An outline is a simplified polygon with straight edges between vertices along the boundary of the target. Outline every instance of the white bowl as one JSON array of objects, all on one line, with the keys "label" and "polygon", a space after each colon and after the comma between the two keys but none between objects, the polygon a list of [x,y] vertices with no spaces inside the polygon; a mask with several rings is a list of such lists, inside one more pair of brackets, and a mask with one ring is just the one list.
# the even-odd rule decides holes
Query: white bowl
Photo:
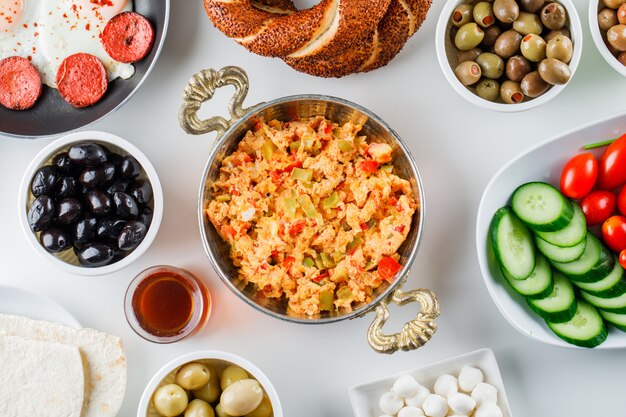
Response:
[{"label": "white bowl", "polygon": [[[18,210],[20,222],[27,239],[36,252],[59,268],[67,272],[80,275],[93,276],[109,274],[126,266],[140,257],[148,248],[156,236],[163,214],[163,193],[157,173],[147,157],[136,147],[126,140],[109,133],[94,131],[81,131],[70,134],[52,142],[38,153],[30,164],[22,180],[18,202]],[[67,149],[72,145],[81,142],[91,142],[100,143],[123,155],[131,155],[141,164],[146,179],[150,182],[153,189],[153,218],[144,239],[139,246],[122,259],[114,263],[99,267],[89,268],[80,265],[71,249],[58,254],[52,254],[46,251],[39,241],[36,234],[29,227],[27,216],[29,205],[33,199],[30,189],[30,184],[36,170],[50,161],[53,156]]]},{"label": "white bowl", "polygon": [[[528,110],[539,106],[551,100],[559,94],[571,81],[563,85],[554,85],[544,94],[536,98],[527,100],[517,104],[510,104],[494,102],[481,98],[459,81],[454,73],[456,65],[456,56],[455,49],[450,39],[449,33],[452,26],[450,18],[455,7],[460,4],[467,2],[464,0],[448,0],[444,6],[439,18],[436,29],[436,50],[439,63],[443,73],[450,84],[464,99],[479,107],[494,111],[511,113]],[[583,43],[583,37],[580,19],[572,0],[559,0],[558,2],[564,6],[568,14],[568,26],[570,30],[574,48],[572,58],[569,64],[573,78],[581,58]]]},{"label": "white bowl", "polygon": [[[488,291],[500,312],[512,326],[524,335],[547,344],[571,348],[579,348],[563,341],[551,332],[543,320],[528,308],[522,297],[512,291],[505,283],[487,241],[488,231],[492,217],[498,208],[508,204],[512,193],[519,185],[531,181],[546,181],[558,187],[562,168],[569,159],[581,151],[584,145],[619,136],[626,131],[626,116],[618,115],[588,124],[551,139],[530,149],[509,162],[496,173],[486,187],[481,199],[477,214],[476,235],[477,253],[481,271]],[[594,349],[626,348],[626,334],[609,326],[611,330],[606,341]],[[603,148],[594,151],[599,155],[603,152]]]},{"label": "white bowl", "polygon": [[626,66],[621,64],[614,55],[610,52],[605,43],[600,30],[597,19],[599,4],[599,0],[589,0],[589,9],[588,17],[591,34],[596,47],[606,62],[620,74],[626,77]]},{"label": "white bowl", "polygon": [[173,383],[176,371],[183,365],[190,362],[200,362],[211,366],[219,372],[227,366],[234,364],[244,369],[255,379],[259,382],[268,396],[272,405],[273,411],[273,417],[283,417],[283,410],[277,393],[274,387],[264,373],[257,367],[247,360],[229,352],[208,350],[194,352],[183,355],[173,360],[160,369],[149,382],[143,393],[138,406],[137,417],[159,417],[151,401],[154,392],[159,386]]},{"label": "white bowl", "polygon": [[443,374],[450,374],[457,377],[462,367],[468,365],[476,367],[482,370],[485,377],[484,381],[496,387],[498,391],[498,398],[497,403],[503,413],[503,417],[512,417],[500,372],[493,351],[485,348],[451,358],[435,363],[409,370],[359,385],[352,386],[349,390],[350,398],[355,417],[375,417],[384,414],[380,409],[378,404],[380,396],[391,389],[395,380],[402,375],[411,375],[422,385],[432,391],[436,379]]}]

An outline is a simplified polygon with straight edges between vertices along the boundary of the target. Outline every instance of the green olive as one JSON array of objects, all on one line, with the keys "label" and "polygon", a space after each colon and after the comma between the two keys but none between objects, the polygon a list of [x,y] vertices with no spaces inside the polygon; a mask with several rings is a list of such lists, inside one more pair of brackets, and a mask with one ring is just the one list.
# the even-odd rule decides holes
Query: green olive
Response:
[{"label": "green olive", "polygon": [[571,41],[571,34],[570,30],[566,27],[564,27],[560,29],[555,31],[549,31],[544,37],[544,41],[548,42],[558,36],[564,36],[570,39]]},{"label": "green olive", "polygon": [[476,62],[480,67],[482,75],[488,78],[493,79],[497,79],[503,75],[504,71],[504,62],[501,57],[493,53],[482,53],[476,60]]},{"label": "green olive", "polygon": [[462,3],[457,6],[454,10],[451,17],[451,21],[453,25],[459,27],[463,25],[472,21],[473,6],[469,4]]},{"label": "green olive", "polygon": [[519,0],[519,2],[523,10],[530,13],[535,13],[539,11],[543,6],[545,2],[545,0]]},{"label": "green olive", "polygon": [[225,412],[221,404],[217,404],[215,408],[215,412],[217,416],[218,417],[233,417]]},{"label": "green olive", "polygon": [[474,6],[473,13],[473,18],[476,23],[485,28],[491,26],[495,21],[495,17],[493,12],[491,2],[483,1],[478,3]]},{"label": "green olive", "polygon": [[614,9],[618,9],[621,5],[626,3],[626,0],[604,0],[604,4],[608,7]]},{"label": "green olive", "polygon": [[626,52],[621,52],[617,57],[618,61],[623,65],[626,66]]},{"label": "green olive", "polygon": [[530,34],[525,36],[522,40],[520,48],[522,55],[532,62],[539,62],[546,57],[546,48],[547,44],[541,37],[535,34]]},{"label": "green olive", "polygon": [[212,377],[211,377],[206,385],[198,389],[192,391],[195,398],[201,399],[209,403],[213,403],[217,401],[221,393],[220,380],[221,379],[217,378],[217,374],[213,368],[209,366],[207,366]]},{"label": "green olive", "polygon": [[495,16],[500,22],[508,24],[508,23],[512,23],[518,18],[519,14],[519,6],[515,0],[495,0],[492,8]]},{"label": "green olive", "polygon": [[626,25],[619,24],[619,25],[614,26],[608,30],[607,35],[607,40],[613,47],[619,51],[626,51]]},{"label": "green olive", "polygon": [[493,47],[498,37],[501,35],[502,31],[498,26],[492,25],[484,30],[485,34],[484,38],[480,45],[482,47],[486,49]]},{"label": "green olive", "polygon": [[523,79],[520,84],[522,91],[527,97],[535,98],[540,96],[549,90],[550,86],[540,75],[538,71],[533,71],[526,75]]},{"label": "green olive", "polygon": [[540,62],[538,69],[540,75],[543,80],[553,85],[558,85],[567,83],[571,77],[571,70],[568,65],[554,58],[547,58]]},{"label": "green olive", "polygon": [[619,23],[622,24],[626,24],[626,4],[622,4],[617,11],[617,18]]},{"label": "green olive", "polygon": [[506,64],[505,71],[507,78],[518,83],[532,70],[531,65],[529,61],[524,57],[520,55],[517,55],[510,58],[509,59]]},{"label": "green olive", "polygon": [[500,85],[498,81],[490,79],[482,79],[476,86],[476,94],[480,97],[487,100],[492,101],[496,101],[500,95]]},{"label": "green olive", "polygon": [[615,48],[614,46],[609,43],[607,38],[605,33],[603,36],[603,38],[605,45],[611,54],[615,56],[619,55],[620,51]]},{"label": "green olive", "polygon": [[547,4],[542,10],[541,13],[541,21],[545,27],[551,30],[556,30],[560,29],[565,26],[567,19],[567,13],[565,9],[561,4],[554,2]]},{"label": "green olive", "polygon": [[462,84],[466,86],[471,85],[479,81],[482,74],[480,66],[476,62],[472,61],[464,61],[456,67],[454,71],[456,76]]},{"label": "green olive", "polygon": [[573,52],[573,45],[570,39],[562,35],[559,35],[548,42],[546,48],[546,54],[547,58],[552,58],[557,59],[567,64],[571,61],[572,56]]},{"label": "green olive", "polygon": [[508,58],[518,53],[520,49],[520,45],[522,40],[522,36],[517,32],[513,30],[508,30],[500,35],[496,41],[494,45],[494,52],[503,58]]},{"label": "green olive", "polygon": [[476,58],[483,52],[481,49],[477,48],[473,48],[467,51],[462,51],[458,52],[457,57],[457,65],[463,62],[468,61],[475,61]]},{"label": "green olive", "polygon": [[234,365],[230,365],[224,369],[221,375],[220,380],[220,384],[222,391],[224,390],[233,383],[239,380],[248,379],[250,378],[247,372],[243,369],[238,366]]},{"label": "green olive", "polygon": [[158,388],[153,395],[153,403],[157,411],[161,416],[168,417],[172,417],[180,415],[186,408],[188,404],[188,398],[187,394],[183,388],[175,384],[169,384]]},{"label": "green olive", "polygon": [[242,416],[255,410],[261,404],[264,393],[258,381],[251,379],[243,379],[234,382],[224,390],[220,398],[220,403],[226,413],[235,416]]},{"label": "green olive", "polygon": [[508,80],[503,82],[500,89],[500,96],[503,102],[509,104],[514,104],[522,102],[524,99],[524,95],[522,91],[519,83],[512,81]]},{"label": "green olive", "polygon": [[178,370],[175,377],[176,383],[186,390],[191,390],[198,389],[207,384],[211,376],[210,371],[206,365],[199,363],[191,362],[193,363],[187,363]]},{"label": "green olive", "polygon": [[244,416],[246,417],[271,417],[273,409],[271,402],[268,396],[264,395],[260,405],[256,409],[249,413]]},{"label": "green olive", "polygon": [[477,47],[482,41],[484,37],[484,31],[474,22],[468,23],[460,27],[455,37],[455,45],[459,50],[464,51]]},{"label": "green olive", "polygon": [[601,31],[608,31],[612,27],[620,23],[619,22],[616,11],[612,9],[608,8],[603,8],[598,14],[598,25]]},{"label": "green olive", "polygon": [[524,12],[520,12],[519,16],[513,23],[513,29],[519,33],[523,35],[533,34],[540,35],[543,30],[543,25],[541,21],[540,17],[533,13]]},{"label": "green olive", "polygon": [[184,417],[215,417],[214,411],[210,404],[200,399],[193,399],[188,405],[184,412]]}]

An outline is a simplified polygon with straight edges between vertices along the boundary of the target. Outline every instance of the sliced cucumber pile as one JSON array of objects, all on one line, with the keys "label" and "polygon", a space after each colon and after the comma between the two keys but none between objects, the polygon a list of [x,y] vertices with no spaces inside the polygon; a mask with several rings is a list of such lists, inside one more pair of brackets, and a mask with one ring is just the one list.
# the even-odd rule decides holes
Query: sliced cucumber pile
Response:
[{"label": "sliced cucumber pile", "polygon": [[560,273],[553,274],[554,280],[554,284],[553,291],[546,297],[542,299],[526,299],[530,308],[541,317],[548,321],[555,323],[560,323],[570,321],[576,312],[577,305],[573,286],[569,280]]},{"label": "sliced cucumber pile", "polygon": [[573,217],[574,213],[573,204],[568,200],[555,188],[551,185],[544,182],[530,182],[521,186],[513,193],[512,200],[512,208],[515,213],[527,226],[536,231],[545,232],[552,232],[560,230],[567,226]]},{"label": "sliced cucumber pile", "polygon": [[542,239],[538,236],[535,236],[535,242],[538,250],[549,259],[552,261],[564,263],[575,261],[577,259],[582,255],[586,247],[586,239],[584,239],[577,245],[570,247],[560,247],[547,242]]},{"label": "sliced cucumber pile", "polygon": [[503,269],[501,270],[504,277],[512,288],[519,294],[529,299],[541,299],[547,297],[552,293],[554,286],[553,275],[552,270],[546,258],[539,254],[537,254],[535,267],[532,273],[525,280],[517,280],[512,277]]},{"label": "sliced cucumber pile", "polygon": [[503,207],[496,212],[492,221],[490,228],[491,243],[496,257],[502,269],[506,271],[511,278],[520,280],[527,278],[531,274],[535,267],[535,246],[533,240],[532,232],[524,225],[511,209],[507,207]]},{"label": "sliced cucumber pile", "polygon": [[555,246],[564,247],[572,247],[584,241],[587,233],[586,221],[582,209],[576,204],[572,204],[574,212],[574,214],[570,222],[562,229],[552,232],[537,232],[537,236],[543,240]]},{"label": "sliced cucumber pile", "polygon": [[586,239],[586,246],[582,255],[577,259],[571,262],[564,263],[558,262],[552,262],[553,267],[566,275],[572,280],[582,282],[596,282],[606,277],[613,268],[615,260],[614,256],[609,252],[593,234],[588,233]]},{"label": "sliced cucumber pile", "polygon": [[591,348],[597,346],[606,340],[608,332],[603,320],[599,313],[595,308],[583,301],[578,301],[576,312],[571,320],[562,323],[546,322],[549,328],[559,337],[567,342],[577,346]]}]

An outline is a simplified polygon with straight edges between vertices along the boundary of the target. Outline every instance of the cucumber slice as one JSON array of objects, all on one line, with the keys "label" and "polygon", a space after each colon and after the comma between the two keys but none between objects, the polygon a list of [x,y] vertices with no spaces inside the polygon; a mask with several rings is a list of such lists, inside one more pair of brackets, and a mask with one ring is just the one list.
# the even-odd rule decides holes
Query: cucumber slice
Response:
[{"label": "cucumber slice", "polygon": [[534,269],[530,276],[523,280],[518,280],[511,277],[503,268],[501,270],[504,277],[513,290],[528,299],[539,299],[547,297],[552,293],[554,286],[553,275],[551,267],[545,257],[537,253],[536,264]]},{"label": "cucumber slice", "polygon": [[626,293],[626,280],[624,277],[624,269],[615,258],[613,270],[604,278],[599,281],[591,283],[574,282],[575,285],[589,294],[601,298],[613,298]]},{"label": "cucumber slice", "polygon": [[542,182],[529,182],[517,188],[513,194],[512,199],[512,208],[515,213],[527,226],[536,231],[549,232],[553,232],[563,229],[571,220],[574,213],[572,203],[563,196],[558,190],[548,183]]},{"label": "cucumber slice", "polygon": [[566,263],[556,262],[552,261],[553,267],[563,273],[573,281],[586,282],[596,282],[606,277],[613,269],[615,260],[612,254],[609,253],[592,233],[588,233],[586,239],[586,246],[584,251],[580,258],[572,262]]},{"label": "cucumber slice", "polygon": [[626,332],[626,314],[612,313],[600,310],[599,313],[606,321],[610,323],[618,329],[622,331]]},{"label": "cucumber slice", "polygon": [[581,290],[581,295],[583,299],[599,309],[607,312],[623,314],[626,313],[626,294],[619,296],[611,298],[602,298],[591,295]]},{"label": "cucumber slice", "polygon": [[578,301],[577,311],[572,319],[563,323],[558,323],[546,322],[550,329],[559,337],[569,343],[578,346],[591,348],[599,345],[605,341],[608,335],[607,329],[599,313],[594,307],[583,301]]},{"label": "cucumber slice", "polygon": [[537,232],[537,235],[543,240],[553,245],[563,247],[572,247],[584,241],[587,233],[586,222],[583,211],[578,204],[572,203],[574,214],[571,221],[561,230],[554,232]]},{"label": "cucumber slice", "polygon": [[497,210],[493,218],[490,228],[490,234],[492,246],[496,257],[501,267],[514,279],[525,279],[531,274],[535,266],[535,246],[533,240],[531,231],[525,226],[509,207],[504,207]]},{"label": "cucumber slice", "polygon": [[553,261],[564,263],[572,262],[578,259],[584,252],[586,245],[586,239],[585,239],[575,246],[569,247],[562,247],[556,246],[543,240],[537,236],[535,236],[535,242],[539,251],[549,259]]},{"label": "cucumber slice", "polygon": [[557,271],[553,276],[554,280],[554,288],[551,294],[542,299],[527,299],[527,303],[532,310],[544,319],[553,323],[562,323],[568,321],[573,318],[574,314],[576,313],[577,305],[573,286],[569,280]]}]

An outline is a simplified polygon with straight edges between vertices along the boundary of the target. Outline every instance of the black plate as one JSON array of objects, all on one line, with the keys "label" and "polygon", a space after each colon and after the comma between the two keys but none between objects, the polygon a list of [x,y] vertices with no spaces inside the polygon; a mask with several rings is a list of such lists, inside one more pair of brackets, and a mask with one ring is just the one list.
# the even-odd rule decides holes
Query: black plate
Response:
[{"label": "black plate", "polygon": [[58,93],[56,89],[52,89],[44,85],[41,97],[31,109],[20,111],[16,111],[0,106],[0,132],[10,135],[26,137],[36,137],[54,135],[67,132],[88,125],[103,117],[120,106],[130,98],[142,83],[152,68],[162,47],[165,37],[169,15],[169,0],[134,0],[134,10],[148,18],[155,28],[155,40],[152,49],[144,59],[134,64],[135,72],[129,80],[117,79],[110,83],[104,97],[99,102],[92,106],[80,109],[75,108],[67,103]]}]

